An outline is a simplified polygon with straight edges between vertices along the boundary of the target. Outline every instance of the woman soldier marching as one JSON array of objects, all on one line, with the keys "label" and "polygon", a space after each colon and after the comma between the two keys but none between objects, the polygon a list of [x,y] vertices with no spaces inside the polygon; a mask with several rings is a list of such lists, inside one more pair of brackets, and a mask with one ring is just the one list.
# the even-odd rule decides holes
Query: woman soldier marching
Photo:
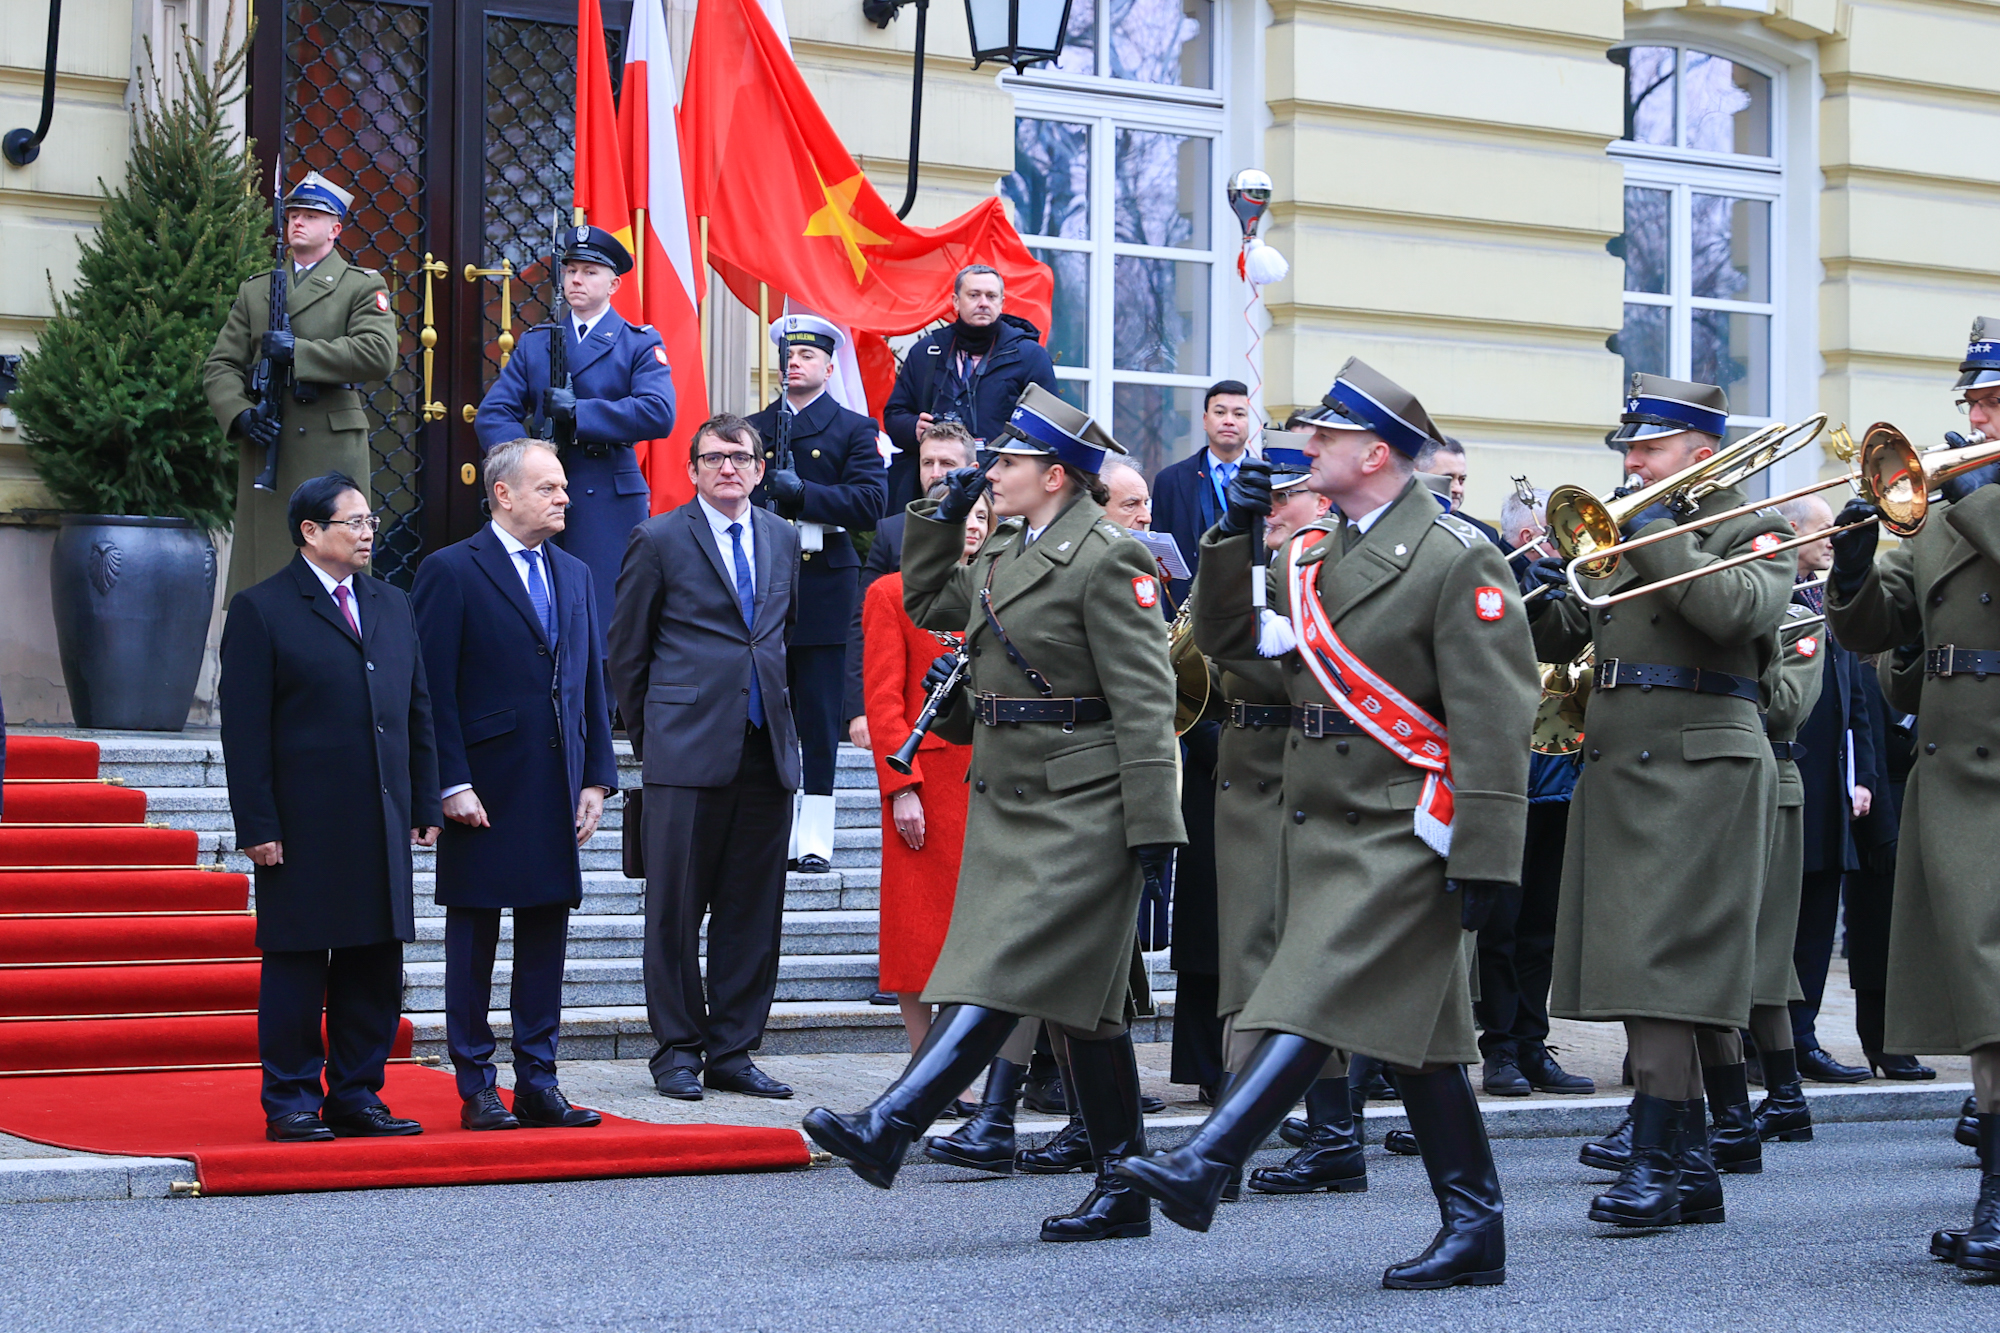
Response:
[{"label": "woman soldier marching", "polygon": [[[965,631],[971,695],[950,712],[947,728],[972,741],[971,794],[961,872],[950,928],[924,997],[941,1012],[901,1076],[865,1110],[847,1116],[816,1107],[804,1120],[809,1136],[873,1185],[889,1189],[910,1145],[1031,1018],[1045,1021],[1067,1039],[1076,1095],[1098,1169],[1096,1185],[1076,1211],[1043,1223],[1044,1241],[1089,1240],[1150,1235],[1150,1204],[1109,1170],[1112,1163],[1145,1150],[1138,1074],[1128,1029],[1128,991],[1138,905],[1144,881],[1162,875],[1175,847],[1185,842],[1177,790],[1174,693],[1156,567],[1144,548],[1104,516],[1100,470],[1107,452],[1125,452],[1096,422],[1037,386],[1027,388],[988,467],[951,472],[945,497],[909,505],[902,566],[906,609],[919,627]],[[1018,518],[964,566],[962,525],[979,494],[989,488],[996,519]]]}]

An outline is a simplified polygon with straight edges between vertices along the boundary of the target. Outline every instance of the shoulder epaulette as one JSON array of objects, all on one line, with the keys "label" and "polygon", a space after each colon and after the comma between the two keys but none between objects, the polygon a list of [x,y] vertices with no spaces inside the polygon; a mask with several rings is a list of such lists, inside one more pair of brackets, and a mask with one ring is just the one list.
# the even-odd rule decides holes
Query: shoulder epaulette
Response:
[{"label": "shoulder epaulette", "polygon": [[1471,549],[1476,541],[1485,541],[1484,536],[1463,519],[1448,513],[1439,513],[1434,520],[1434,524],[1442,528],[1460,541],[1465,548]]}]

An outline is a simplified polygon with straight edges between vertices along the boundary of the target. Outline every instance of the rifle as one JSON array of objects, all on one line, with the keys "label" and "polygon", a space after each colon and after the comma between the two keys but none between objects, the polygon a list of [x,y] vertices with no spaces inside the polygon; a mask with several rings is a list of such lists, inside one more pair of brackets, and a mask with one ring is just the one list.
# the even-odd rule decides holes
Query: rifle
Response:
[{"label": "rifle", "polygon": [[[574,392],[574,379],[569,367],[567,355],[567,336],[569,317],[561,262],[562,230],[560,209],[552,210],[552,250],[551,259],[554,293],[552,309],[555,317],[551,324],[548,353],[549,361],[549,390],[562,389]],[[574,443],[574,421],[559,426],[548,411],[545,396],[539,437],[554,443],[559,453],[567,451]]]},{"label": "rifle", "polygon": [[[275,242],[275,263],[270,285],[267,327],[270,331],[288,333],[292,330],[287,301],[290,271],[283,200],[281,166],[274,165],[273,203]],[[249,387],[257,419],[282,425],[285,398],[295,390],[293,364],[288,362],[276,367],[269,357],[261,357],[252,371]],[[275,491],[279,449],[276,437],[266,449],[263,467],[253,481],[254,489],[268,492]]]}]

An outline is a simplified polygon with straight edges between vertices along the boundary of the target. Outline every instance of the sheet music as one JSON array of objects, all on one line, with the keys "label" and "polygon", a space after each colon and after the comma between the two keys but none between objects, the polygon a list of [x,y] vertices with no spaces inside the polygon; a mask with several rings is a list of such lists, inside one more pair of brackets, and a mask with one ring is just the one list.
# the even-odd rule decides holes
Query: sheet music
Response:
[{"label": "sheet music", "polygon": [[1187,579],[1193,577],[1193,572],[1187,563],[1173,535],[1169,533],[1134,530],[1131,534],[1146,547],[1169,577],[1175,579]]}]

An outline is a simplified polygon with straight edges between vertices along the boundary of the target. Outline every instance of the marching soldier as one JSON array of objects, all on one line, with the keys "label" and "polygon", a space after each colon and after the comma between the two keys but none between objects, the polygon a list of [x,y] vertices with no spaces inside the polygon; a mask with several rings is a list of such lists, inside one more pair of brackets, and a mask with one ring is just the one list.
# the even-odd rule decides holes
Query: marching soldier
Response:
[{"label": "marching soldier", "polygon": [[[289,565],[295,553],[286,513],[289,496],[308,478],[336,472],[364,480],[371,475],[368,419],[362,386],[385,379],[395,367],[398,340],[391,300],[381,276],[351,264],[334,248],[353,195],[312,171],[284,198],[286,243],[292,268],[285,303],[293,324],[289,333],[269,330],[271,272],[243,282],[203,369],[206,395],[220,427],[241,447],[228,590],[230,598]],[[248,386],[254,367],[268,357],[278,370],[289,364],[296,386],[282,405],[282,420],[259,419]],[[271,447],[280,450],[274,489],[259,492],[253,484]]]},{"label": "marching soldier", "polygon": [[[790,689],[803,755],[802,788],[795,828],[797,868],[803,873],[823,873],[831,869],[835,823],[834,784],[838,744],[844,732],[841,703],[846,645],[859,593],[860,560],[849,531],[873,529],[887,506],[887,476],[875,421],[840,405],[826,387],[842,337],[836,326],[816,316],[792,314],[773,324],[768,332],[785,364],[785,390],[772,405],[748,418],[765,444],[767,477],[753,498],[798,524],[801,542],[800,586],[795,599],[800,614],[787,642]],[[778,440],[788,430],[789,465],[779,459]]]},{"label": "marching soldier", "polygon": [[[1551,1012],[1572,1019],[1625,1022],[1635,1086],[1628,1150],[1619,1180],[1591,1205],[1592,1220],[1645,1227],[1723,1220],[1723,1193],[1709,1149],[1697,1033],[1704,1027],[1734,1032],[1749,1018],[1754,991],[1758,914],[1765,887],[1778,784],[1773,751],[1761,728],[1759,680],[1771,662],[1791,585],[1792,562],[1780,555],[1594,612],[1562,594],[1564,561],[1552,556],[1533,563],[1526,580],[1558,589],[1533,610],[1535,645],[1541,661],[1569,661],[1594,642],[1596,663],[1583,764],[1571,811],[1557,926]],[[1614,442],[1624,445],[1627,475],[1648,485],[1713,455],[1726,429],[1727,403],[1721,388],[1637,374]],[[1597,588],[1608,593],[1780,544],[1791,530],[1776,513],[1755,513],[1623,555]],[[1726,486],[1686,513],[1651,505],[1625,523],[1628,537],[1743,504],[1742,490]]]},{"label": "marching soldier", "polygon": [[1525,838],[1527,750],[1539,689],[1525,615],[1502,555],[1470,525],[1443,511],[1413,473],[1416,452],[1442,435],[1416,398],[1360,361],[1350,359],[1310,420],[1311,485],[1346,516],[1338,532],[1306,528],[1294,536],[1271,580],[1273,617],[1261,627],[1252,604],[1248,525],[1269,508],[1268,469],[1245,462],[1231,485],[1227,515],[1204,539],[1196,642],[1219,659],[1238,662],[1287,648],[1282,676],[1292,708],[1282,774],[1281,930],[1273,956],[1233,1027],[1263,1035],[1200,1130],[1176,1152],[1122,1161],[1118,1171],[1161,1202],[1171,1221],[1206,1231],[1225,1186],[1339,1049],[1391,1063],[1438,1202],[1442,1225],[1423,1254],[1384,1272],[1387,1288],[1498,1284],[1506,1279],[1502,1197],[1478,1106],[1463,1066],[1477,1057],[1463,932],[1479,928],[1497,893],[1519,875]]},{"label": "marching soldier", "polygon": [[964,566],[962,524],[988,479],[980,467],[953,471],[946,496],[909,505],[903,557],[906,608],[921,627],[965,631],[970,674],[948,724],[972,742],[971,797],[959,891],[949,933],[924,997],[942,1011],[902,1075],[869,1108],[848,1116],[817,1108],[804,1119],[807,1133],[873,1185],[889,1188],[910,1144],[1004,1045],[1022,1015],[1042,1019],[1066,1036],[1069,1074],[1098,1168],[1096,1184],[1076,1211],[1044,1222],[1043,1241],[1082,1241],[1150,1235],[1150,1205],[1109,1168],[1145,1146],[1138,1073],[1129,1031],[1130,967],[1142,884],[1159,878],[1185,834],[1177,794],[1175,700],[1157,570],[1146,549],[1103,515],[1102,459],[1122,448],[1094,421],[1037,386],[1027,388],[995,453],[989,484],[996,518],[1019,517],[1022,529],[992,541]]},{"label": "marching soldier", "polygon": [[[633,262],[623,244],[602,227],[580,226],[566,232],[559,261],[567,313],[560,330],[552,323],[531,328],[479,404],[474,426],[482,453],[521,436],[554,438],[573,433],[574,443],[561,451],[571,497],[565,529],[552,540],[591,568],[602,626],[611,624],[616,584],[632,529],[650,517],[649,486],[636,460],[635,443],[668,437],[676,416],[671,370],[660,336],[650,326],[629,324],[610,303]],[[565,338],[568,387],[551,383],[551,338]]]},{"label": "marching soldier", "polygon": [[[1989,678],[2000,673],[2000,537],[2000,468],[1989,465],[1944,485],[1945,503],[1933,508],[1922,530],[1877,561],[1875,525],[1836,534],[1827,606],[1831,628],[1855,652],[1887,652],[1915,642],[1923,647],[1916,762],[1905,789],[1890,940],[1885,1049],[1911,1055],[1965,1053],[1971,1058],[1982,1181],[1970,1229],[1938,1232],[1932,1252],[1969,1270],[2000,1271],[2000,942],[2000,896],[1993,892],[1996,840],[1992,832],[2000,717]],[[1960,407],[1986,438],[2000,437],[2000,319],[1977,319],[1956,388]],[[1842,509],[1836,527],[1870,517],[1876,511],[1857,498]]]}]

